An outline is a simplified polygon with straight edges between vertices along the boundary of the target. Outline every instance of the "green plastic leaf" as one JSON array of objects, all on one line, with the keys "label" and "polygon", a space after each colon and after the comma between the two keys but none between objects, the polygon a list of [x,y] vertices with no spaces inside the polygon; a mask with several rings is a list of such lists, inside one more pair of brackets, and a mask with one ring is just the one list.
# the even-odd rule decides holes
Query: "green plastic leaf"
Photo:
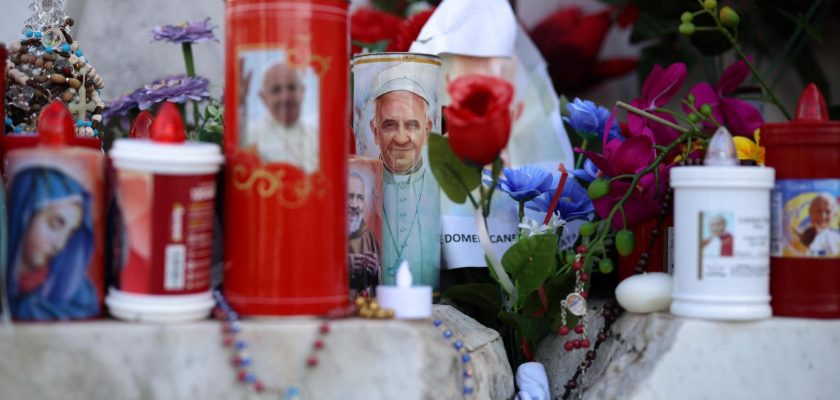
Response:
[{"label": "green plastic leaf", "polygon": [[491,283],[469,283],[451,287],[445,291],[442,297],[460,303],[465,303],[493,313],[498,312],[501,308],[501,301],[499,295],[499,291],[496,285]]},{"label": "green plastic leaf", "polygon": [[517,304],[521,305],[529,295],[541,286],[554,273],[556,266],[555,252],[557,248],[558,235],[550,234],[545,234],[521,238],[507,250],[501,260],[504,268],[513,277],[517,290]]},{"label": "green plastic leaf", "polygon": [[432,134],[429,137],[429,149],[428,149],[430,164],[432,172],[441,188],[450,200],[456,203],[461,204],[465,202],[467,198],[467,194],[479,186],[481,182],[481,175],[480,168],[469,166],[459,159],[452,150],[448,142],[448,139],[440,135]]},{"label": "green plastic leaf", "polygon": [[530,344],[535,345],[550,331],[553,324],[553,318],[535,318],[509,312],[499,312],[498,317],[506,324],[515,328]]}]

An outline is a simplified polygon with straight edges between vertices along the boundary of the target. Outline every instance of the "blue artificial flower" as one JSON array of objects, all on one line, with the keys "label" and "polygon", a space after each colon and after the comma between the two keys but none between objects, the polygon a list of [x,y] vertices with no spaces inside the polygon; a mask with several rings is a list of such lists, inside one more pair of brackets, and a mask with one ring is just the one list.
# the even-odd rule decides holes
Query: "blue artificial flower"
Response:
[{"label": "blue artificial flower", "polygon": [[[571,116],[563,118],[575,131],[582,139],[589,140],[598,140],[602,137],[607,121],[610,116],[610,111],[606,108],[595,105],[592,101],[575,98],[573,102],[567,104],[567,109]],[[620,128],[616,120],[610,128],[609,137],[620,136]]]},{"label": "blue artificial flower", "polygon": [[545,170],[539,167],[529,165],[518,169],[504,168],[503,171],[504,176],[500,180],[497,187],[503,191],[509,193],[512,198],[519,202],[528,201],[540,195],[551,187],[552,179],[551,174]]},{"label": "blue artificial flower", "polygon": [[587,182],[591,182],[597,178],[597,174],[601,171],[595,165],[592,161],[587,158],[583,164],[583,168],[577,169],[572,170],[571,174],[576,177]]},{"label": "blue artificial flower", "polygon": [[[588,196],[586,189],[582,186],[574,179],[570,177],[566,182],[564,186],[559,200],[553,212],[559,211],[561,218],[567,221],[586,218],[595,211],[591,200]],[[556,188],[559,184],[559,173],[553,177],[551,188],[547,191],[525,204],[530,209],[542,212],[548,212],[549,207]]]}]

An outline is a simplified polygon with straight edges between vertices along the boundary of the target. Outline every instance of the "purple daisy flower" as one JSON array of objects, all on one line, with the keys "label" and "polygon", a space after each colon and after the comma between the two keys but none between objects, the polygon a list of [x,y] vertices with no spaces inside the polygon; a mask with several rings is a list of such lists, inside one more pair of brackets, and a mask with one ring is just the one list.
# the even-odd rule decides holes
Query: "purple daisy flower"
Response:
[{"label": "purple daisy flower", "polygon": [[123,118],[128,117],[131,111],[139,107],[138,99],[144,88],[139,88],[131,93],[113,100],[107,104],[102,114],[104,121],[106,122],[116,117]]},{"label": "purple daisy flower", "polygon": [[138,97],[138,102],[140,110],[145,110],[150,108],[154,104],[164,101],[175,103],[185,103],[187,100],[200,101],[210,98],[210,93],[208,89],[209,83],[208,79],[201,77],[189,77],[185,75],[177,75],[168,77],[154,82],[145,86]]},{"label": "purple daisy flower", "polygon": [[195,21],[178,25],[168,25],[155,27],[152,31],[155,41],[166,41],[174,43],[183,43],[187,42],[196,43],[209,40],[218,41],[213,32],[214,26],[210,24],[210,17],[202,21]]}]

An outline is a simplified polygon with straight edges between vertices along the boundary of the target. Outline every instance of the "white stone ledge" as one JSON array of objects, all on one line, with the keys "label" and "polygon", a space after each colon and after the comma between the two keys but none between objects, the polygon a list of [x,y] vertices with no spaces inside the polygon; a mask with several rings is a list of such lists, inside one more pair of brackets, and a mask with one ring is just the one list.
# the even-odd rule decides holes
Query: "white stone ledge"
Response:
[{"label": "white stone ledge", "polygon": [[[679,318],[665,313],[648,315],[625,314],[613,325],[611,338],[601,346],[591,369],[582,381],[584,399],[730,399],[840,399],[840,320],[825,320],[778,318],[755,322],[728,323]],[[553,398],[563,395],[563,387],[584,353],[570,357],[562,348],[564,339],[552,336],[542,343],[538,352],[538,359],[547,365]],[[595,319],[594,333],[602,326],[603,319],[599,316]]]},{"label": "white stone ledge", "polygon": [[[249,397],[249,392],[236,380],[229,354],[222,345],[221,325],[213,320],[176,325],[142,324],[106,320],[91,322],[24,324],[0,327],[0,396],[3,400],[36,399],[240,399]],[[306,373],[305,361],[321,321],[311,318],[243,320],[242,337],[248,341],[254,370],[269,389],[262,398],[278,398],[277,390],[283,385],[302,382],[308,395],[303,399],[458,399],[462,397],[460,359],[449,341],[444,340],[430,322],[379,321],[352,319],[332,322],[318,368]],[[513,395],[513,377],[498,334],[448,306],[435,306],[435,317],[443,320],[463,340],[474,361],[478,399],[507,399]]]}]

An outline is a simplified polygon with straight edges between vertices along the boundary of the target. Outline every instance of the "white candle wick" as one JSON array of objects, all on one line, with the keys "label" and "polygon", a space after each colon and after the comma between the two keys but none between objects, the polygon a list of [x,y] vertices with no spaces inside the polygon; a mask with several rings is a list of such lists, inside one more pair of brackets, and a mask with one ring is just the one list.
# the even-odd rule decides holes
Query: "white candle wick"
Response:
[{"label": "white candle wick", "polygon": [[396,277],[396,286],[400,288],[408,288],[412,286],[412,275],[409,267],[409,263],[405,260],[403,260],[400,265],[397,272]]}]

